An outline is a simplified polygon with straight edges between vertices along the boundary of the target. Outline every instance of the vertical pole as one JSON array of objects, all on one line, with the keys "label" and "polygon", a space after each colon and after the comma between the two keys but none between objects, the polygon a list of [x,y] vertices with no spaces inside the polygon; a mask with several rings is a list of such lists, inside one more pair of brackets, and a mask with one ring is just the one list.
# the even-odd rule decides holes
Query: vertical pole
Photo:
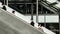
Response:
[{"label": "vertical pole", "polygon": [[4,1],[4,6],[5,4],[5,0]]},{"label": "vertical pole", "polygon": [[36,23],[38,23],[38,0],[36,0]]},{"label": "vertical pole", "polygon": [[43,12],[43,8],[41,4],[41,15]]},{"label": "vertical pole", "polygon": [[46,15],[44,15],[44,25],[46,28]]},{"label": "vertical pole", "polygon": [[33,22],[33,4],[31,4],[31,19]]},{"label": "vertical pole", "polygon": [[7,7],[8,5],[8,0],[6,1]]},{"label": "vertical pole", "polygon": [[60,34],[60,13],[59,15],[59,34]]}]

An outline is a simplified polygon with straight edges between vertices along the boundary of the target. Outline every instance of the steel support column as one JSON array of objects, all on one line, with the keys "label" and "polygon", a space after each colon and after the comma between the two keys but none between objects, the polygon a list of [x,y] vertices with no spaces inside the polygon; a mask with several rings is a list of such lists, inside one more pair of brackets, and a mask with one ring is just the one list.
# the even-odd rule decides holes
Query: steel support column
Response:
[{"label": "steel support column", "polygon": [[8,5],[8,0],[6,1],[7,7]]},{"label": "steel support column", "polygon": [[33,22],[33,4],[31,4],[31,19]]},{"label": "steel support column", "polygon": [[36,0],[36,23],[38,23],[38,0]]}]

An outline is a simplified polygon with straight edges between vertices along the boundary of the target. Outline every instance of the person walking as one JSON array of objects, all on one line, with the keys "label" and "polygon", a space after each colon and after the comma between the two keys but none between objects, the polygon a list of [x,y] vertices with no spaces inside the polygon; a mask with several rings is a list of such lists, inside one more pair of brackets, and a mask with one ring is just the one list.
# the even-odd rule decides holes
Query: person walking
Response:
[{"label": "person walking", "polygon": [[34,24],[33,19],[30,24],[33,26],[34,26],[35,22]]},{"label": "person walking", "polygon": [[15,11],[13,9],[12,13],[15,14]]},{"label": "person walking", "polygon": [[6,7],[4,6],[3,5],[2,9],[6,10]]}]

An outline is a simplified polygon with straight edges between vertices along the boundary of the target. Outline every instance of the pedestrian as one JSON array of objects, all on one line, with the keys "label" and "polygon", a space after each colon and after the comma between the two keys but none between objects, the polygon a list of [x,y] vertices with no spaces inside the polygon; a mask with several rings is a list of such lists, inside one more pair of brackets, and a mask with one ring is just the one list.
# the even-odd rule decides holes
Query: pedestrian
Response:
[{"label": "pedestrian", "polygon": [[2,9],[6,10],[6,7],[4,6],[3,5]]},{"label": "pedestrian", "polygon": [[15,14],[15,11],[13,9],[12,13]]},{"label": "pedestrian", "polygon": [[38,24],[38,29],[41,29],[42,26],[40,25],[42,24]]},{"label": "pedestrian", "polygon": [[33,26],[34,26],[35,22],[34,24],[33,20],[30,24]]}]

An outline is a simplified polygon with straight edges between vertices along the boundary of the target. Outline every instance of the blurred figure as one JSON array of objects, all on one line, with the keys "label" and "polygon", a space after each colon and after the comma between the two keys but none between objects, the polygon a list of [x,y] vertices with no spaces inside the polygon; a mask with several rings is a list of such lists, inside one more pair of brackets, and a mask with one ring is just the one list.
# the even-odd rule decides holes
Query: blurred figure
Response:
[{"label": "blurred figure", "polygon": [[34,24],[33,19],[30,24],[33,26],[34,26],[35,22]]},{"label": "blurred figure", "polygon": [[42,27],[40,23],[38,26],[38,29],[42,29],[40,28]]},{"label": "blurred figure", "polygon": [[15,11],[13,9],[12,13],[15,14]]},{"label": "blurred figure", "polygon": [[39,23],[33,22],[35,23],[34,26],[34,27],[38,28],[38,24]]},{"label": "blurred figure", "polygon": [[39,31],[40,30],[43,31],[43,25],[42,27],[40,23],[38,26]]},{"label": "blurred figure", "polygon": [[2,9],[6,10],[6,7],[4,5]]}]

